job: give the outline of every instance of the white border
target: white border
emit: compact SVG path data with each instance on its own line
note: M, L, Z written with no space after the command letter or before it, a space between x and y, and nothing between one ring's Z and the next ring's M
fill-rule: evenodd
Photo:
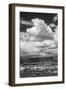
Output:
M16 7L15 10L15 84L20 84L24 83L22 84L26 83L30 83L45 82L51 82L58 81L62 81L62 10L60 9L54 9L50 8L52 9L46 8L39 8L25 7ZM20 58L19 55L20 57L19 52L19 30L20 32L19 27L19 17L20 19L19 15L20 17L19 13L20 11L31 12L47 13L57 13L58 15L58 31L59 29L58 34L58 76L53 76L55 77L51 76L53 77L40 77L39 79L39 77L25 78L19 78L19 62Z

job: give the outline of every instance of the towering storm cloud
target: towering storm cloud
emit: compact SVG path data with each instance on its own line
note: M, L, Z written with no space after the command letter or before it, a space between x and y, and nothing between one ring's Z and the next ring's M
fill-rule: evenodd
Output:
M57 32L57 28L54 29L56 29L55 32L53 32L49 25L46 24L44 20L37 18L34 19L33 20L32 18L31 23L33 23L33 26L31 28L27 28L26 32L21 32L20 35L20 46L21 50L20 48L21 52L21 55L25 55L23 54L28 55L36 55L43 56L41 55L46 56L51 56L57 54L57 36L58 38Z

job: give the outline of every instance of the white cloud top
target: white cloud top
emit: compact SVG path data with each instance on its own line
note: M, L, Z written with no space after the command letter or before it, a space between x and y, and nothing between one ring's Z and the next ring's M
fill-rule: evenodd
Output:
M35 18L37 19L32 19L32 21L34 25L34 27L30 28L27 29L27 33L31 34L31 35L40 37L44 39L53 39L53 33L50 27L46 24L45 25L45 21L41 19Z

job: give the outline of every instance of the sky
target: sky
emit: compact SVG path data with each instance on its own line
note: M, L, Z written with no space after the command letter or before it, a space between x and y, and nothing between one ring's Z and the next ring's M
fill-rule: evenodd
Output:
M54 22L57 25L57 20L55 21L55 19L53 20L53 18L57 16L57 14L52 14L52 13L35 13L35 12L20 12L20 23L21 21L26 21L26 24L28 20L30 23L32 19L34 19L34 18L39 18L39 19L42 19L45 20L45 23L49 24ZM32 27L32 25L25 25L25 24L20 24L20 31L22 31L22 32L26 32L26 28L28 28L28 27ZM55 22L54 21L55 21Z

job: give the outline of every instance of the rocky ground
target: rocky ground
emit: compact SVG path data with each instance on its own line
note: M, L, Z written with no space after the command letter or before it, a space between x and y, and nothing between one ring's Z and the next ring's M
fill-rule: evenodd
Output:
M58 74L58 61L57 56L53 57L34 57L36 58L32 57L33 58L29 57L30 58L21 57L20 66L20 78L29 77L40 77L53 76L57 76Z

